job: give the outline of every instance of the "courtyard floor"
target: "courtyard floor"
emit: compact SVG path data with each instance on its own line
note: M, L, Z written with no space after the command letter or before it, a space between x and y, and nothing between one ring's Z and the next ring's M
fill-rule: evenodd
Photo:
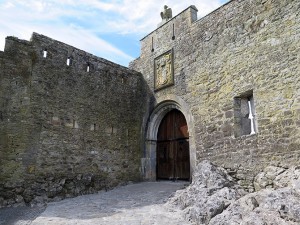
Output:
M185 182L176 182L162 181L160 182L146 182L119 187L107 192L100 192L96 194L86 195L68 199L57 202L50 203L45 207L21 207L0 209L0 225L55 225L95 225L99 224L104 225L182 225L187 225L192 223L185 221L182 212L168 208L164 204L170 196L174 194L176 190L180 189L189 184Z

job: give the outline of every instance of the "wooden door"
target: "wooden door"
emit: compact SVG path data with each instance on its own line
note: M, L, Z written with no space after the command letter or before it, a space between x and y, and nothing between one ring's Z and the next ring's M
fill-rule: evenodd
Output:
M157 179L177 179L190 180L190 172L189 149L189 137L187 124L184 115L178 110L175 109L166 114L161 123L158 130L157 141Z

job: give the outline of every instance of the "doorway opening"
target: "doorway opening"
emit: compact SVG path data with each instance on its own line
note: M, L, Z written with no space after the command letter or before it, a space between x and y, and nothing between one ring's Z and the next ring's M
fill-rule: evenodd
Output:
M159 126L157 135L156 156L156 179L182 180L190 180L190 166L189 143L189 133L187 124L186 120L184 116L180 111L176 109L171 109L163 118Z

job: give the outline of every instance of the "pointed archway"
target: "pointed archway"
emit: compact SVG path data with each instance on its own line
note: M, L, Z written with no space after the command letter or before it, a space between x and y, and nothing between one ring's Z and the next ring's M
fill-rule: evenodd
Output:
M190 180L190 168L189 145L189 135L187 123L185 118L183 114L177 109L173 109L166 114L162 120L158 129L157 137L156 164L156 175L157 179L171 179Z
M181 99L177 96L171 95L167 95L157 99L157 103L154 109L149 116L148 120L146 124L146 137L145 144L143 150L143 156L141 160L141 169L142 175L144 180L157 180L157 156L158 158L157 149L157 145L159 144L158 137L158 131L162 121L169 112L175 110L179 111L184 117L188 128L188 132L189 158L189 170L187 170L190 176L189 179L191 182L191 178L196 165L196 156L195 133L194 124L192 114L188 104Z

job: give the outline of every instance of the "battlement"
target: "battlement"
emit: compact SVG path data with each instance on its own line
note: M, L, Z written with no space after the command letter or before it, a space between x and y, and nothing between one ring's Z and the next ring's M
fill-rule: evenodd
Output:
M50 60L55 60L55 65L60 66L67 64L68 58L69 60L70 66L76 67L79 71L81 69L85 71L89 65L90 69L89 73L95 71L98 69L102 69L106 66L111 66L120 70L125 73L129 71L128 68L117 64L79 49L75 47L53 39L43 35L37 33L33 33L31 39L32 44L36 50L37 54L39 58L46 58ZM48 56L44 57L45 50L47 55Z
M139 74L123 66L112 62L79 49L75 47L51 38L34 32L31 37L30 41L19 39L16 37L10 36L6 38L5 47L3 55L11 55L11 57L21 54L29 54L29 52L34 53L34 62L40 61L44 63L47 63L54 67L58 67L62 68L67 66L74 69L78 72L87 72L95 74L107 69L108 67L115 68L111 71L113 75L127 76L131 73L137 75Z

